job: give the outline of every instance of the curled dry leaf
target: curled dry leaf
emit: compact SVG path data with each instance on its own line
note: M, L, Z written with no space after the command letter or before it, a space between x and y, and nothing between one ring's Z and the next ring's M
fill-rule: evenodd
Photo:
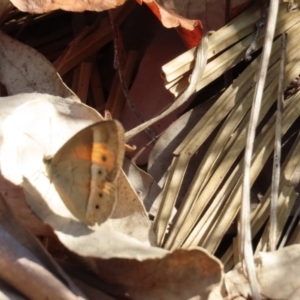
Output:
M78 98L63 82L53 66L44 56L32 48L12 38L0 31L0 57L1 61L0 68L0 81L6 88L9 95L14 95L20 93L30 93L34 92L45 93L57 96L66 97L70 97L74 100L80 101Z
M27 178L24 178L23 186L24 186L26 198L32 208L44 222L48 223L54 230L60 241L70 250L84 257L108 259L114 257L143 260L149 257L160 257L165 251L154 247L149 247L149 241L142 243L136 238L141 237L144 241L151 239L150 233L145 231L142 226L138 227L137 220L134 221L135 230L131 227L125 228L118 227L118 219L114 223L114 213L109 220L102 224L89 227L75 220L66 209L60 199L52 197L51 199L47 198L44 200L45 196L40 194L38 190L32 184ZM34 183L39 187L46 184L44 179L39 177L39 181L35 180ZM131 224L127 217L124 222L124 226ZM50 192L53 196L56 192L51 190ZM134 213L132 219L139 213ZM122 232L122 228L125 233L131 234L127 235ZM134 231L142 231L139 234Z
M166 28L175 27L178 33L184 41L188 48L192 48L198 45L202 38L204 28L204 33L208 31L215 30L220 28L239 14L253 1L251 0L239 0L231 1L205 0L201 1L193 0L136 0L140 3L145 2L152 11L161 21Z
M243 0L231 1L228 8L225 1L211 0L205 0L201 1L193 0L143 0L146 4L156 5L159 11L161 20L163 24L166 28L181 26L186 29L193 30L197 24L196 20L201 21L202 25L205 30L216 30L222 27L226 22L226 16L229 12L232 18L233 17L249 4L252 0Z
M126 0L88 0L90 1L78 0L73 1L71 0L46 0L42 1L36 0L10 0L19 10L24 11L31 13L36 13L36 14L49 12L55 10L60 9L69 11L80 12L87 10L96 11L102 11L115 8L123 4Z
M185 13L187 12L182 10L182 3L185 7L185 1L180 1L179 0L179 5L174 5L171 0L167 4L162 1L148 0L141 0L137 2L144 2L151 6L149 7L154 11L158 10L159 18L164 26L168 28L171 28L180 26L188 30L193 30L197 25L197 19L199 20L196 13L191 15ZM195 4L191 10L195 12L199 11L199 5L203 7L203 4ZM197 17L191 17L195 15ZM198 1L197 1L199 3L203 3Z
M274 300L285 299L292 299L294 300L299 299L300 286L299 281L300 271L300 259L299 257L300 245L296 244L273 252L260 252L258 256L255 259L257 276L260 287L260 292L263 299L270 299ZM242 296L246 298L251 295L249 283L242 271L241 265L239 262L232 271L228 272L225 276L225 286L230 297Z
M220 288L223 278L222 267L219 260L209 254L206 250L198 248L198 249L185 250L181 249L170 253L166 252L161 258L153 259L147 259L143 261L119 259L102 260L96 260L97 275L106 281L112 282L120 293L126 291L131 299L147 300L154 299L172 299L176 300L189 299L196 297L195 299L208 299L215 300L224 299L221 295Z
M151 228L151 223L148 219L148 217L142 201L138 196L136 192L123 172L119 176L117 184L118 188L117 204L113 213L111 217L107 222L107 226L109 225L116 230L125 234L133 237L146 244L151 245L155 245L155 238L154 233Z
M3 281L30 299L47 299L50 294L53 299L87 299L82 293L73 283L60 267L42 247L38 241L25 230L15 218L1 195L0 196L0 276ZM0 288L5 295L10 296L14 291L1 283ZM18 299L18 295L14 295L13 299Z
M45 167L43 160L44 156L53 154L72 136L84 127L101 120L101 116L94 110L86 105L63 98L46 95L34 94L40 98L27 103L15 110L13 114L6 120L3 126L3 142L1 156L2 171L5 177L16 184L23 182L25 193L27 200L34 211L43 221L51 226L64 244L70 249L82 255L99 256L113 256L113 251L103 248L102 235L114 236L114 231L123 232L124 240L129 239L128 235L148 245L154 242L153 234L150 229L151 225L143 206L138 197L128 182L125 176L121 175L118 180L118 203L110 219L102 226L91 229L76 220L66 208L46 174ZM112 247L117 241L105 243L108 247ZM82 249L77 245L81 244ZM102 248L102 252L97 248ZM94 243L95 238L98 242Z
M161 189L158 185L149 174L138 167L132 162L128 159L126 157L123 164L123 168L125 173L137 194L141 200L144 204L146 210L155 216L151 211L155 200L161 191Z
M198 45L201 40L202 36L202 26L200 20L191 20L181 15L180 15L173 11L165 8L156 1L152 0L136 0L140 3L145 2L150 9L162 23L165 27L170 28L175 27L177 32L185 43L188 48L192 48Z

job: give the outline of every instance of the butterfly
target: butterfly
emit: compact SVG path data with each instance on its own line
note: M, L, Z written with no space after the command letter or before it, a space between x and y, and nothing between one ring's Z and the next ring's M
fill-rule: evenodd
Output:
M68 209L79 220L88 225L100 224L106 221L110 216L115 206L116 200L116 181L119 175L123 161L125 149L125 145L124 130L121 124L115 120L97 122L89 126L80 131L72 137L58 150L54 156L43 157L48 177Z

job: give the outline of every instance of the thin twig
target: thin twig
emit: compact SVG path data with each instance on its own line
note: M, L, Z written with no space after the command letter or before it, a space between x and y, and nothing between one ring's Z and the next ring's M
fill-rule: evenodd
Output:
M109 15L113 34L114 38L114 67L118 70L120 81L123 91L124 94L128 104L135 115L141 124L145 122L141 115L137 109L131 97L127 83L125 81L124 70L123 72L125 58L124 60L124 50L122 46L122 42L119 30L118 29L115 25L114 19L111 11L109 9ZM144 128L144 129L148 136L150 137L151 141L155 141L157 138L155 134L151 128L149 127Z
M276 129L275 130L274 155L273 164L272 181L271 192L270 217L269 247L270 251L275 251L277 242L277 209L278 195L280 179L280 175L281 147L282 125L283 104L284 96L284 79L285 67L286 45L286 34L283 32L281 44L282 43L279 79L278 91L277 104Z
M249 124L247 136L244 160L243 177L243 186L242 201L240 217L241 231L240 229L241 239L241 257L244 264L250 285L253 299L257 300L261 299L259 291L259 287L256 275L253 254L253 250L251 240L250 213L250 171L255 133L258 121L265 82L272 46L273 39L275 30L279 4L279 0L270 0L270 6L264 41L264 45L259 72L259 79L256 85L254 95Z

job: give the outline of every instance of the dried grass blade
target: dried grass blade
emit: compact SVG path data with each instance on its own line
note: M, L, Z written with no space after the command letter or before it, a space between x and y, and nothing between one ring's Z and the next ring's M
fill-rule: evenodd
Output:
M255 28L254 23L260 18L261 12L260 6L256 3L248 9L215 33L210 37L209 42L210 45L208 55L208 59L223 51L228 47L234 44L248 35L254 32ZM170 82L179 77L193 68L195 58L196 54L195 48L193 48L179 56L163 66L162 67L163 75L166 81L166 82Z
M206 124L202 124L201 120L197 125L198 132L184 150L182 150L181 155L187 152L194 153L199 147L198 142L202 140L206 129L205 125L209 128L210 122L217 120L219 116L223 116L226 111L222 105L235 108L225 122L211 146L207 152L207 154L198 168L190 187L183 201L183 205L179 209L177 216L165 246L169 249L174 249L181 245L189 233L195 225L201 213L209 202L214 192L225 176L231 166L244 147L244 142L239 142L240 146L235 145L231 150L224 151L224 147L229 140L234 141L234 137L243 140L245 135L239 130L233 135L234 131L246 114L251 105L253 92L246 90L251 88L251 83L258 64L258 60L256 60L244 71L236 81L234 85L237 88L230 87L219 99L207 114L211 116L211 120L206 122ZM224 164L215 169L211 179L209 174L212 174L212 167L217 158L221 155L222 151L228 155L224 159ZM274 94L278 82L273 79L276 74L276 66L270 70L269 80L274 83L269 88L271 95ZM274 101L272 100L266 103L265 111L267 111ZM209 180L203 191L201 187L208 181ZM223 101L223 104L219 106L219 100ZM218 111L222 107L222 113ZM275 45L279 46L278 41ZM245 124L245 119L242 124Z
M276 233L275 242L276 244L278 243L284 227L291 212L298 195L297 194L294 190L294 188L292 187L287 186L283 186L280 192L278 200L278 209L277 207L278 213L277 229ZM268 250L269 238L269 233L270 219L266 225L266 226L258 244L256 248L255 253L257 253L261 251L266 251ZM270 201L269 198L268 201Z
M255 133L259 117L261 104L268 66L270 59L278 12L279 0L271 0L270 3L268 18L265 37L264 46L261 59L261 66L259 70L259 79L256 86L253 101L248 129L245 151L244 161L242 193L242 202L240 216L240 228L241 248L240 247L242 263L244 261L244 270L248 277L253 299L261 300L259 289L258 281L256 276L252 244L250 221L250 172L254 141L255 139Z
M228 140L228 144L223 152L227 153L219 163L206 187L198 197L198 201L202 204L212 202L208 210L191 232L185 243L190 243L190 245L197 245L202 238L201 234L199 232L205 228L204 220L206 215L211 216L216 213L217 207L221 204L213 196L218 187L222 183L222 179L226 177L232 167L233 167L236 160L245 147L246 128L249 121L249 111L235 132L227 136ZM274 78L265 91L266 97L259 118L260 122L272 105L276 94L277 80ZM222 186L223 195L228 195L228 192L231 191L235 184L237 177L232 177L232 183L224 189ZM274 70L279 65L277 64L272 68L270 69L270 73L273 76L277 74ZM228 122L224 123L224 127L233 121L228 117ZM240 106L240 111L243 105L247 106L246 100ZM246 98L252 99L252 93ZM239 174L242 165L241 161L240 163ZM196 211L195 206L192 210ZM203 212L205 207L201 208ZM232 172L232 176L236 173ZM190 215L193 215L192 211Z
M283 164L282 169L284 170L280 180L279 194L285 194L285 191L283 191L283 187L289 183L292 176L294 172L297 167L299 158L298 159L298 154L300 151L300 134L299 134ZM270 186L262 199L260 204L256 208L251 217L251 226L253 235L254 237L265 224L269 218L270 202L271 187ZM233 267L232 260L233 250L231 246L222 257L222 262L227 265L228 269ZM292 102L296 100L290 99L288 100ZM261 249L262 248L257 248L256 252ZM267 240L267 237L264 237L264 240ZM295 96L292 97L295 98Z
M208 64L203 75L202 80L198 82L196 90L197 91L206 86L225 72L225 71L234 66L239 62L244 59L245 54L245 50L249 47L255 35L254 33L239 42L210 62ZM287 30L296 24L300 21L300 11L292 14L287 14L285 11L284 14L278 19L276 31L276 36ZM176 95L184 90L188 84L184 75L182 79L175 84L169 89L172 93ZM263 39L264 35L260 35L257 41L257 49L261 48L263 44Z
M166 201L166 197L165 193L172 193L172 194L177 191L173 191L170 187L170 183L167 177L164 187L162 199L156 216L153 225L153 229L156 234L157 246L161 246L166 233L169 222L171 218L173 208L175 205L175 201ZM177 164L178 162L178 157L174 157L172 163L170 167L170 172L172 173L174 172L174 168L178 166ZM172 195L170 198L175 200L176 199L176 195Z
M281 39L282 49L280 65L279 80L277 100L277 110L276 121L275 136L274 153L273 166L271 194L270 224L270 234L269 239L270 247L269 245L270 251L275 251L276 249L277 221L277 207L278 195L280 179L280 175L281 167L280 169L281 153L281 139L282 131L281 133L282 123L282 116L284 92L284 74L285 70L286 40L286 35L284 32Z
M213 254L219 244L221 239L224 235L240 209L240 202L242 190L241 189L241 177L236 186L232 191L230 196L223 208L214 224L212 224L210 231L206 238L206 242L200 245L212 252ZM275 116L272 116L262 131L257 137L254 155L252 160L252 164L250 176L251 183L252 185L273 150L274 144L274 136ZM300 97L298 98L292 98L288 100L284 109L282 131L284 135L299 115L300 107L296 107L300 102ZM240 167L242 166L238 166L236 168Z
M296 75L299 71L297 67L294 62L294 61L298 61L299 50L298 52L296 48L296 52L293 47L290 47L291 45L289 44L289 49L291 53L288 53L287 60L290 62L286 69L287 69L287 73L288 75L286 79L285 78L285 83L287 86L287 83L291 81ZM216 197L215 195L214 201L220 201L221 198L218 193ZM207 227L209 227L213 226L213 224L208 222L206 222ZM299 28L297 25L294 29L295 32L299 32ZM207 214L211 213L212 211L209 209L207 212ZM223 194L224 192L223 187L220 193ZM202 221L202 219L206 216L203 216L199 223L199 225ZM228 211L226 213L227 215L231 213L232 212ZM216 243L216 241L214 239L212 243ZM228 188L225 188L225 192L227 189ZM292 48L293 50L293 51L291 50ZM198 226L201 227L200 225ZM203 246L202 242L201 243Z

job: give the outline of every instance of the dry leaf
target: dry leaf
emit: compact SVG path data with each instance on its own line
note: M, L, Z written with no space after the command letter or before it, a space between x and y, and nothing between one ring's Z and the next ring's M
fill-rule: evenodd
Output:
M133 187L135 191L141 200L144 204L146 210L151 216L155 217L157 213L160 204L161 196L161 192L162 188L153 180L152 176L147 173L138 167L128 159L125 158L123 166L124 171L129 181ZM173 216L177 211L174 209Z
M227 13L230 13L232 19L234 17L252 1L250 0L238 0L230 2L230 7L226 7L227 4L224 1L212 0L199 1L195 0L144 0L142 1L153 5L157 5L160 15L161 21L166 28L181 26L186 29L193 30L197 24L196 20L201 21L202 25L205 30L217 30L227 23L226 17ZM228 8L230 12L227 12Z
M220 292L220 288L222 281L222 267L218 259L210 255L206 250L198 248L198 249L185 250L181 249L170 253L166 253L162 258L152 259L147 259L143 261L119 259L101 260L97 260L97 273L103 279L115 285L116 290L122 292L126 291L131 299L146 300L158 299L165 300L171 299L175 300L190 299L207 299L216 300L223 299Z
M129 159L125 158L123 165L123 169L129 181L133 187L139 197L144 204L146 211L150 211L154 201L158 195L160 193L161 189L149 174L145 172L138 167L131 161Z
M43 236L51 236L53 233L48 225L41 222L27 205L21 186L22 180L22 175L20 167L17 160L18 154L18 147L22 145L23 138L18 139L20 132L17 126L21 126L23 130L30 128L38 133L41 140L49 144L51 142L47 133L51 124L51 118L46 116L44 109L50 114L55 114L59 112L53 109L51 102L57 103L58 107L67 114L68 112L82 119L87 119L89 123L98 120L98 113L88 107L89 115L85 109L86 105L70 100L63 101L65 99L45 94L32 93L34 94L20 94L13 96L0 98L1 117L0 120L0 160L1 170L0 185L2 193L4 194L11 209L24 226L36 235ZM16 120L12 120L11 126L7 118L12 116L16 109L20 106L31 101L35 101L38 103L49 102L48 106L43 106L37 113L36 121L29 119L32 113L29 103L29 108L25 115L18 116ZM34 156L34 152L25 152L21 154L30 157ZM59 127L57 137L61 137L62 131ZM34 164L31 169L34 173ZM32 137L27 136L28 140ZM46 128L41 126L42 123Z
M83 128L93 123L101 120L100 115L94 110L86 105L62 98L45 95L39 95L39 100L28 102L18 108L14 112L5 122L3 126L4 141L2 147L1 158L2 172L7 179L16 184L20 184L22 181L29 204L38 216L53 228L67 247L81 254L86 252L78 248L78 242L75 238L82 239L83 248L90 248L89 239L98 238L99 242L92 247L94 252L101 256L98 248L101 243L101 235L103 231L109 232L115 230L126 234L123 239L130 236L148 245L154 243L154 237L150 228L151 224L141 202L125 177L121 175L118 180L118 203L110 219L102 226L90 229L77 221L66 208L46 174L43 156L55 153L70 137ZM86 232L95 233L96 237L86 236ZM75 240L70 239L67 235L74 235ZM115 243L107 243L109 248ZM113 255L113 252L108 251L109 255ZM59 232L65 232L60 237ZM84 237L79 237L81 232Z
M80 101L76 95L64 84L52 64L41 54L32 48L12 38L0 31L0 57L1 61L0 68L0 81L6 88L9 95L14 95L20 93L30 93L34 92L45 93L63 97L72 97L73 100Z
M42 161L43 154L39 153L49 144L49 126L53 131L52 145L54 151L61 145L54 144L55 138L63 140L67 134L72 135L70 131L74 130L74 122L79 128L85 122L92 122L92 116L97 119L97 113L82 104L57 97L47 101L40 94L40 99L26 103L18 108L14 112L4 123L4 141L3 148L5 149L11 135L18 140L17 145L11 145L10 149L16 148L15 161L19 161L19 169L11 169L19 172L15 178L16 181L20 175L24 175L23 184L29 201L39 216L53 227L61 241L70 249L80 255L91 258L104 258L105 260L96 259L90 260L91 266L101 278L112 282L117 289L126 290L135 299L169 299L169 295L175 299L190 298L190 296L199 295L205 299L215 286L219 287L222 276L222 269L220 263L204 251L196 250L179 250L170 254L165 250L149 246L149 242L142 244L133 233L134 238L119 232L112 227L116 224L107 222L102 225L91 228L73 220L64 213L62 202L53 211L52 204L43 199L56 192L49 185L39 190L41 181L47 182L47 178L40 171L38 166ZM143 232L145 241L149 239L150 231L143 231L142 225L134 223L135 230ZM136 208L131 212L136 223L139 219L138 212ZM129 204L127 211L120 209L119 214L128 214L132 208ZM127 218L126 230L134 230L128 226L133 219ZM138 277L141 281L140 285L134 284ZM36 148L30 146L34 141L38 144ZM127 195L122 197L130 201L131 197ZM164 277L164 284L153 287L161 282ZM35 123L34 129L30 130L34 121ZM2 149L2 155L8 152ZM123 267L120 274L120 263ZM41 197L40 193L44 193L45 197ZM116 218L117 212L111 217ZM83 119L80 123L79 115ZM62 126L65 121L68 125ZM73 116L77 113L77 119ZM156 276L152 276L156 270Z
M273 252L260 252L258 256L255 258L257 275L260 288L260 292L263 299L270 299L275 300L286 299L290 299L294 300L299 299L300 285L299 281L300 271L300 257L299 259L300 247L299 243ZM246 298L251 294L249 284L247 279L243 273L240 262L232 271L228 272L225 276L225 286L230 297L241 296Z
M12 115L15 109L25 103L41 97L41 94L19 94L12 96L0 98L0 108L1 112L0 119L0 163L1 167L0 186L1 191L7 200L8 204L15 215L27 229L35 235L40 236L48 236L53 234L49 226L45 224L41 224L40 220L36 216L28 206L25 200L22 188L20 187L21 179L15 160L11 161L6 156L14 153L15 148L9 147L3 150L3 132L4 122L8 117ZM17 144L18 142L13 136L5 137L6 141L8 139ZM51 96L43 95L42 97L53 97Z
M115 8L123 4L127 0L88 0L90 1L78 0L73 1L71 0L46 0L42 1L36 0L10 0L19 10L37 14L44 13L59 9L65 10L69 11L80 12L87 10L96 11L102 11Z
M203 35L208 31L218 29L237 16L253 1L251 0L233 0L225 3L217 0L196 1L194 0L143 0L166 28L175 27L178 33L185 43L190 49L198 45L201 40ZM136 0L140 3L144 2L141 0Z
M197 26L197 22L198 21L194 20L198 18L192 18L192 21L187 15L181 14L180 13L180 9L177 10L177 4L175 8L173 4L170 0L170 4L172 5L164 5L167 4L161 1L149 0L138 0L138 2L144 2L152 6L157 7L151 10L158 10L159 14L159 18L164 26L168 28L176 27L180 26L188 30L192 31ZM180 2L178 6L181 6ZM194 9L196 8L195 6Z
M137 194L125 175L123 172L123 170L118 179L117 185L118 189L117 203L114 211L110 219L108 220L106 225L109 226L122 233L135 238L141 242L150 245L156 245L154 233L151 229L152 225L148 218L145 208L142 201Z

